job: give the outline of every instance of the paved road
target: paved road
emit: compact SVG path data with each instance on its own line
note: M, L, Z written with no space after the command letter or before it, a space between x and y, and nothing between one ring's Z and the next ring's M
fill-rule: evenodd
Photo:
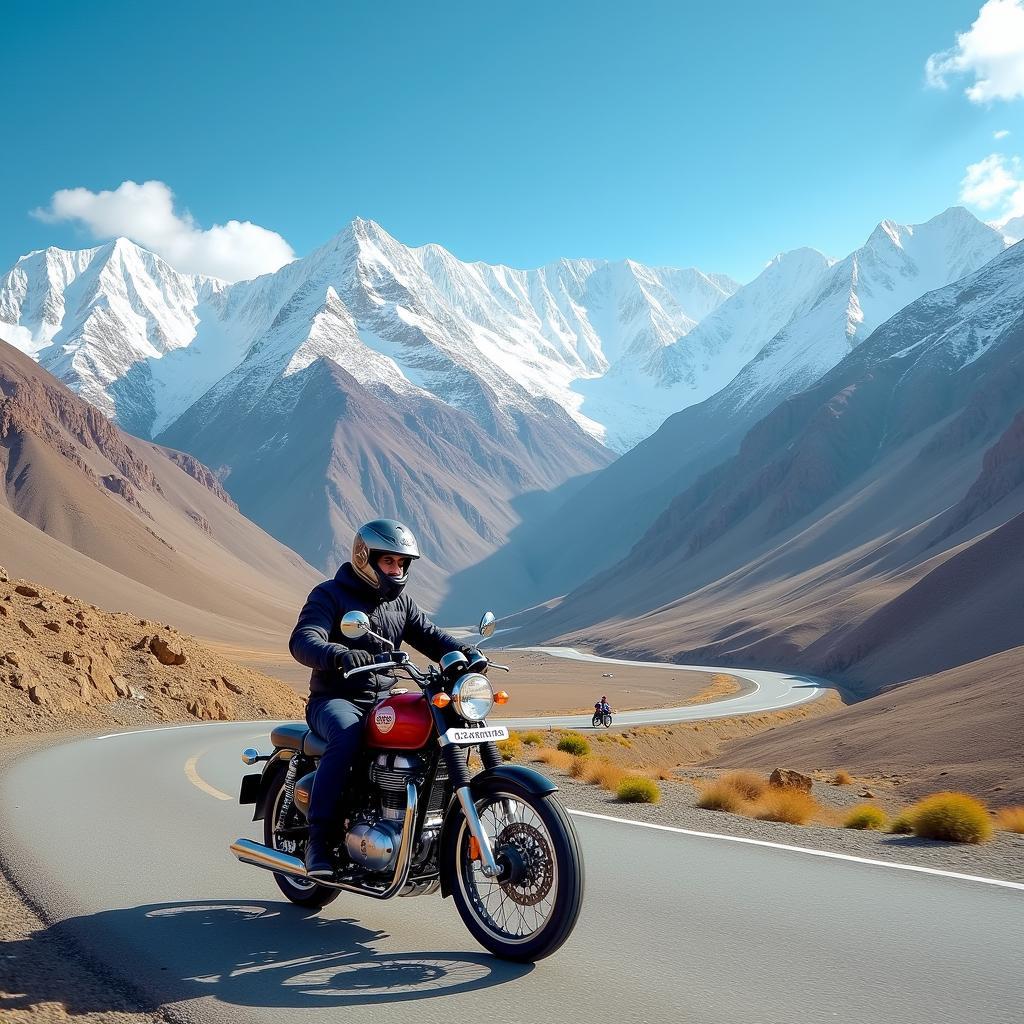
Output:
M802 1024L806 1022L1018 1022L1024 999L1020 952L1024 947L1024 891L578 817L588 874L588 893L576 933L557 955L532 968L496 962L474 944L450 902L436 896L381 904L345 893L318 917L282 902L269 874L235 862L226 847L236 835L258 835L245 810L215 792L235 793L242 770L237 753L266 735L258 724L230 723L135 733L69 743L26 758L0 781L0 839L23 887L43 906L55 932L84 947L115 976L125 978L179 1016L194 1022L360 1022L544 1021ZM79 1012L108 1009L57 982L50 994Z
M661 709L620 712L614 715L614 724L621 726L651 725L703 720L770 711L791 707L816 699L836 685L818 677L748 669L729 668L727 672L748 684L742 692L735 696L709 703ZM608 658L562 647L524 647L515 650L535 651L557 657L612 666L640 666L654 669L683 670L707 673L707 667ZM512 728L548 727L559 728L592 728L592 714L521 718L491 718ZM504 677L492 669L492 680L499 685ZM501 662L500 650L494 650L494 661Z

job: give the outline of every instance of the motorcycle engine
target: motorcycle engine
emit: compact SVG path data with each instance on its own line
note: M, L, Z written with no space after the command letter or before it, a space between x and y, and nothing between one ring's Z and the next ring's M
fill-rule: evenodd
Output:
M346 836L346 849L351 860L374 872L383 872L392 867L400 844L406 803L406 784L424 768L420 757L394 753L381 753L370 764L369 774L371 785L377 789L380 799L379 809L367 810L349 829Z

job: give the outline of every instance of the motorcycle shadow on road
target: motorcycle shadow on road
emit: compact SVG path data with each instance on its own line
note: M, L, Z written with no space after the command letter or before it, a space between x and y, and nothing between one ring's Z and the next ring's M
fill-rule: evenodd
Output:
M226 1003L266 1007L328 1007L391 1003L434 998L490 987L522 978L534 965L507 963L482 952L449 951L396 953L376 951L374 944L389 936L348 919L320 918L284 902L199 901L148 905L67 919L27 939L0 942L0 976L13 970L10 987L0 984L0 1012L55 1001L78 1013L123 1009L123 1005L67 979L52 949L84 951L89 961L95 948L105 950L98 972L109 979L112 965L120 965L129 975L115 977L141 1010L151 1012L168 1003L209 996ZM53 968L44 972L37 967L45 956ZM19 972L18 963L34 968Z

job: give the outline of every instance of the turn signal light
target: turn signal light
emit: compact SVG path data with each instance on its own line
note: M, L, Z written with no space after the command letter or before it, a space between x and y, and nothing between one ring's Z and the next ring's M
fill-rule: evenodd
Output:
M500 705L506 704L509 700L509 694L505 691L500 691L494 694L494 703Z
M432 698L431 703L437 708L442 709L448 706L451 702L451 697L446 693L442 692L437 694Z
M476 861L481 859L480 846L478 840L473 836L469 836L469 859L472 861Z

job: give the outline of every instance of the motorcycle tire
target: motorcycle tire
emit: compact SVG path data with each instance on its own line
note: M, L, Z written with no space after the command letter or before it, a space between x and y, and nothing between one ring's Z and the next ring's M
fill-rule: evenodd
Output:
M505 866L510 881L503 883L484 877L479 861L471 860L471 837L465 817L460 817L455 843L451 845L454 861L443 866L450 874L452 896L463 922L481 945L500 958L520 962L534 962L553 954L571 934L581 909L584 889L584 869L580 846L572 821L555 794L539 796L505 780L497 780L476 797L476 805L500 866Z
M341 890L275 872L273 877L281 892L293 903L308 908L319 909L333 902L340 895ZM264 818L264 845L282 850L303 860L305 853L306 840L294 840L282 843L274 833L284 792L285 770L280 770L270 785ZM297 824L303 820L300 812L292 806L288 814L288 824Z
M592 728L599 728L602 723L601 720L601 716L595 713L592 719Z
M612 718L611 714L606 714L602 716L602 720L601 724L606 728L610 727L612 723Z

